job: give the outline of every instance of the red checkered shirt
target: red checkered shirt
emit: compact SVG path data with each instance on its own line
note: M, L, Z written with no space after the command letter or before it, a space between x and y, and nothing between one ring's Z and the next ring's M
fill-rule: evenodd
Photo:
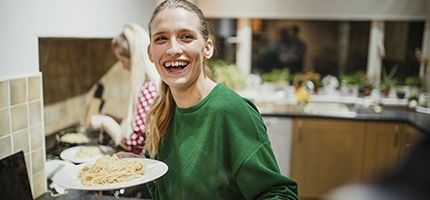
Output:
M138 102L135 109L136 109L133 117L132 128L133 132L129 138L123 138L122 141L123 146L128 150L136 154L143 154L143 148L145 141L146 137L145 133L146 131L145 122L145 118L147 114L150 110L153 103L158 94L156 86L153 82L149 81L150 82L145 82L139 93L138 98Z

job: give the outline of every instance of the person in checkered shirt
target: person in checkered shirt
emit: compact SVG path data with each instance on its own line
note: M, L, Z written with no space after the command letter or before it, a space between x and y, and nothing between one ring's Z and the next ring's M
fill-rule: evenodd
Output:
M119 123L111 117L106 115L95 115L90 118L90 128L97 130L103 130L110 135L116 144L133 153L143 155L143 148L146 136L145 135L146 129L145 122L145 118L158 94L158 86L160 78L154 66L150 61L146 51L149 41L148 33L141 27L134 23L125 24L123 31L116 37L112 41L112 48L118 60L122 63L123 67L131 72L131 77L130 81L131 91L130 100L128 104L128 109L126 117Z

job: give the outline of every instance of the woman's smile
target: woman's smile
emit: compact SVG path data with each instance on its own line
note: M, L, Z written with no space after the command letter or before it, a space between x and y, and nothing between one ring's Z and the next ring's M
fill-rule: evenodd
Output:
M177 74L179 74L185 72L185 68L188 67L189 63L188 61L184 60L170 60L172 61L167 61L163 63L163 65L165 68L167 70L172 73Z

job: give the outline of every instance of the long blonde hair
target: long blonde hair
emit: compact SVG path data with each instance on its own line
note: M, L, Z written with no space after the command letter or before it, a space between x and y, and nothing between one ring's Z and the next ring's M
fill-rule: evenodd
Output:
M123 32L112 40L112 48L120 48L120 54L130 59L130 68L131 72L130 85L130 91L131 93L128 105L128 109L126 117L122 120L121 127L121 131L122 137L128 137L132 132L132 122L137 102L140 89L146 81L153 81L158 87L160 80L160 78L153 64L148 57L146 49L150 42L148 33L139 25L134 23L129 23L124 25Z
M172 94L169 87L165 82L161 82L159 91L159 95L153 106L151 111L147 114L146 121L148 125L147 138L145 145L146 150L148 151L152 159L157 155L160 144L165 137L167 133L172 116L176 107ZM201 23L201 32L205 40L209 40L209 28L208 23L203 14L201 10L195 5L185 0L166 0L161 3L156 7L148 24L149 35L151 36L151 24L153 20L159 12L165 9L170 8L182 8L186 10L196 14L199 18Z

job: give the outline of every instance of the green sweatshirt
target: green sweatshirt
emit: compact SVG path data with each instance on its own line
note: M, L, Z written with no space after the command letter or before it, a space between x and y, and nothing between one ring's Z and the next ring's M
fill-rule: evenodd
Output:
M194 199L297 199L297 185L293 180L281 175L278 167L266 132L266 128L258 111L254 104L223 85L218 84L203 100L190 108L184 109L176 108L166 137L161 144L157 158L167 164L169 168L166 174L149 187L154 199L171 200Z

